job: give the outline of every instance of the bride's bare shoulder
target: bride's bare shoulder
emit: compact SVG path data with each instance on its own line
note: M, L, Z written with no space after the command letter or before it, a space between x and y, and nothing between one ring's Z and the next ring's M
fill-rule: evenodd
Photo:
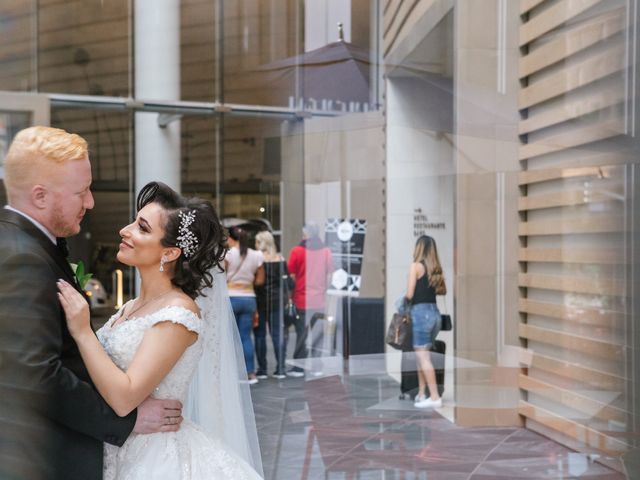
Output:
M195 301L183 292L177 292L169 298L166 306L174 306L181 307L190 311L200 317L200 310L197 305Z

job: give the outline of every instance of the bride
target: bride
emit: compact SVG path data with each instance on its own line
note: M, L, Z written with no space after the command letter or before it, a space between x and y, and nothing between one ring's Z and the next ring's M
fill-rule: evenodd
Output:
M122 239L117 257L120 262L137 268L141 276L140 296L126 303L95 335L91 328L87 303L74 287L63 281L58 282L60 302L65 312L68 326L98 391L118 415L126 416L148 397L177 399L183 402L185 420L178 431L142 435L132 434L120 448L104 444L104 479L260 479L262 469L255 425L238 334L232 316L223 272L220 266L226 252L223 231L215 211L209 202L199 199L186 199L162 183L152 182L142 189L137 198L138 213L135 221L120 231Z

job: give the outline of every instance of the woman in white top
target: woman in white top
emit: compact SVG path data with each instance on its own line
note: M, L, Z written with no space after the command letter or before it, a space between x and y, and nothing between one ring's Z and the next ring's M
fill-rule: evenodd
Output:
M257 251L248 247L248 235L246 231L238 227L232 227L229 232L228 244L229 250L225 258L225 264L227 275L227 283L232 306L242 343L245 361L248 374L249 383L254 384L258 382L255 371L254 362L254 347L251 336L253 325L253 318L257 310L254 286L263 285L265 280L264 259L262 252Z

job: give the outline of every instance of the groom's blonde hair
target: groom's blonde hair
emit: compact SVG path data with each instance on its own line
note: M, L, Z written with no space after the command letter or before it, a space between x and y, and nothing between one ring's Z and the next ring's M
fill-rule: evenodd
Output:
M88 144L83 138L76 134L69 133L62 129L43 126L34 126L22 130L15 135L4 162L4 181L10 201L13 193L21 191L26 192L49 176L52 168L70 161L82 160L88 157Z

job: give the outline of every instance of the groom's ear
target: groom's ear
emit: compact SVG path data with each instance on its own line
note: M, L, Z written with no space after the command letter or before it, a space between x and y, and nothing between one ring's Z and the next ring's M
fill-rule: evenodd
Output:
M37 184L32 187L31 192L31 200L34 206L39 209L43 210L43 209L47 208L48 204L47 199L48 201L48 192L47 188L39 184Z

